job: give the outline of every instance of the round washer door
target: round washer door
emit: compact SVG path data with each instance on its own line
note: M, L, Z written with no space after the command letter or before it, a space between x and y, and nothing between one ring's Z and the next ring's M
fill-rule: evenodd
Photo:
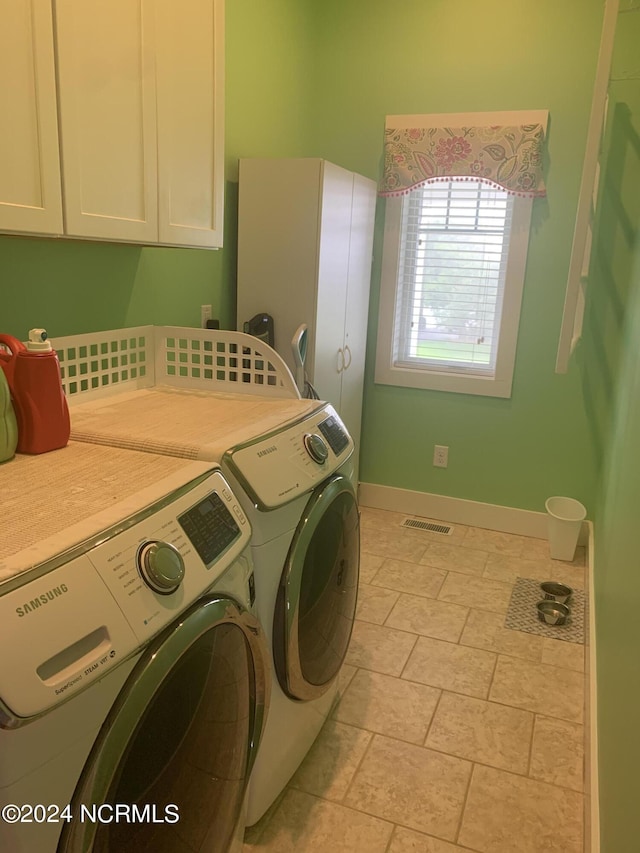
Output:
M274 662L279 682L284 692L291 698L308 701L320 697L337 677L346 655L355 617L359 569L359 517L356 496L350 479L338 474L325 481L313 492L294 535L279 586L274 616L273 637Z
M246 787L265 720L269 691L266 640L257 620L231 598L208 596L195 604L145 649L105 720L77 786L71 806L73 819L62 832L58 853L128 853L200 850L225 853L240 829Z

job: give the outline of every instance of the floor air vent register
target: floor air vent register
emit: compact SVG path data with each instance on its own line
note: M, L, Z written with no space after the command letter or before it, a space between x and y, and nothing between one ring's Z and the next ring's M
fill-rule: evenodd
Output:
M448 525L435 523L413 518L406 518L401 523L401 527L438 533L444 535L451 535L453 528Z

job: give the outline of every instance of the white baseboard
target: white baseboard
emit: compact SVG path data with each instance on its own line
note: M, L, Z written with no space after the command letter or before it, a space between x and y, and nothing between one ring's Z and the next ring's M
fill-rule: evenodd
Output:
M387 510L439 520L543 539L547 538L547 513L508 507L393 487L367 483L359 483L359 501L364 506ZM589 522L584 522L578 544L587 544L589 535Z
M586 640L587 644L586 652L588 687L586 700L585 741L585 853L600 853L599 788L598 763L597 706L597 680L594 579L594 534L593 525L589 523L588 569L589 575L588 599L589 615Z

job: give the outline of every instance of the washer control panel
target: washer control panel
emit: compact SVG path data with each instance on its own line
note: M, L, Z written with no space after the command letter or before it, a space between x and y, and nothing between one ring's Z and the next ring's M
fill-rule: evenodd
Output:
M0 656L0 701L17 718L29 718L59 703L122 661L179 616L186 608L209 588L228 589L225 576L247 561L251 527L227 481L218 470L212 470L119 525L74 550L64 564L0 597L0 645L12 653Z
M217 472L210 475L206 480L147 519L120 534L113 541L88 552L88 556L139 638L147 639L170 621L174 614L205 591L250 542L249 524L226 480Z
M271 509L284 504L305 493L340 467L352 454L354 445L349 433L332 406L326 404L310 416L269 436L234 449L223 458L223 465L228 464L232 472L255 503L261 509Z

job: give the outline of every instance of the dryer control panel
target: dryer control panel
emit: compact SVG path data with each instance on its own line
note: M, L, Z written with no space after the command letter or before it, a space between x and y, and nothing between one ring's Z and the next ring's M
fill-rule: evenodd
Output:
M333 407L328 404L311 415L277 432L234 449L224 456L223 465L228 464L231 471L259 509L272 509L287 503L310 490L333 473L347 461L353 452L354 444L346 428Z
M15 718L30 718L56 705L131 655L181 614L194 601L209 589L238 595L251 571L249 554L250 525L226 480L219 471L210 471L136 515L75 548L60 565L0 597L0 642L6 653L0 656L0 701ZM50 561L56 566L62 557Z

